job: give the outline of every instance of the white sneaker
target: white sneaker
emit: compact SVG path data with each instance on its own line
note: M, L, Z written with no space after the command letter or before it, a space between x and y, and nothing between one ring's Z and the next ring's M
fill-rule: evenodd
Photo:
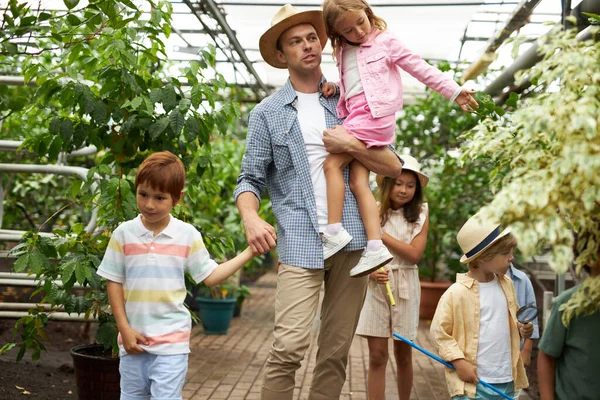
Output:
M335 254L345 247L352 240L352 236L342 227L339 232L335 235L330 235L324 232L322 237L323 245L323 249L324 259L327 259Z
M361 277L367 275L381 267L387 264L393 259L393 255L389 251L386 246L382 245L377 251L370 251L364 250L358 263L355 267L351 269L350 274L351 277Z

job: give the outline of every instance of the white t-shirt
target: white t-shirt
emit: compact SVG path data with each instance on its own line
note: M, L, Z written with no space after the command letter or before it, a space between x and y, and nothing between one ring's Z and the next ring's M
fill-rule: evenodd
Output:
M486 283L479 282L480 294L480 319L479 340L477 358L477 372L480 378L489 383L505 383L513 381L511 358L511 344L508 307L506 297L496 275L494 280Z
M344 47L342 56L343 60L343 82L346 89L345 95L345 99L348 99L364 91L360 76L356 55L357 46L346 45Z
M323 132L326 128L325 113L324 109L319 100L319 93L312 93L308 94L304 93L296 92L297 96L296 106L298 119L304 140L310 171L311 178L314 190L319 228L320 232L324 231L327 224L327 200L326 181L323 168L324 161L329 154L325 149L323 142Z

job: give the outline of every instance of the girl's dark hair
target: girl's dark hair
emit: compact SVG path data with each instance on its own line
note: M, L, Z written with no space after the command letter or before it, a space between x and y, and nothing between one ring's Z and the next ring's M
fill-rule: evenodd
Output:
M380 175L378 175L376 180L379 188L380 200L380 216L381 226L384 226L387 221L392 210L390 198L390 193L395 183L396 178L387 177ZM403 170L410 173L415 177L416 183L415 192L413 198L408 203L403 206L403 215L407 221L413 223L417 221L422 209L423 199L423 190L417 174L412 171Z

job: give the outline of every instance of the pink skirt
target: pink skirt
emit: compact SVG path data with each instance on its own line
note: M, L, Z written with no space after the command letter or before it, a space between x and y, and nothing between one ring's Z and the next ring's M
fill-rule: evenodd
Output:
M385 146L393 143L395 138L396 122L395 115L393 114L379 118L374 118L372 115L364 93L364 91L346 100L346 104L349 114L344 121L343 125L350 135L362 141L369 148L375 146Z

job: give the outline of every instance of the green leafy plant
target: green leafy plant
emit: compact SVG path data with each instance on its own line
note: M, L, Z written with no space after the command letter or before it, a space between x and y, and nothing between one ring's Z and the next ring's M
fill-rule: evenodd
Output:
M465 158L469 162L484 157L491 159L496 165L490 176L496 188L494 199L484 208L487 212L513 228L519 240L519 248L527 256L538 254L544 248L550 248L548 263L553 270L562 275L575 261L577 271L588 261L595 260L600 240L600 228L597 222L600 211L600 177L596 172L600 167L600 80L598 66L600 42L576 40L574 32L556 28L538 42L543 59L537 65L519 75L519 82L529 78L534 85L530 96L524 99L517 110L498 120L485 119L466 135ZM600 310L600 279L587 279L581 289L586 296L573 296L566 307L565 319ZM578 238L588 238L579 242L578 257L574 257L574 232Z
M201 297L207 297L215 299L219 299L234 298L241 302L246 297L251 294L249 288L245 285L240 285L235 283L231 281L225 281L221 283L212 287L202 284L198 287L197 295Z
M239 105L232 101L220 102L230 91L223 78L213 70L216 51L209 45L199 53L197 59L182 67L178 77L169 76L164 40L171 32L171 4L163 1L146 3L151 13L145 14L128 0L93 0L80 7L77 0L65 0L68 12L34 10L26 3L10 0L3 12L0 25L0 69L22 75L27 86L22 90L0 85L0 117L3 129L11 129L11 137L24 139L24 146L33 154L27 162L54 163L61 152L68 152L87 145L95 145L99 151L95 158L85 160L90 169L86 180L70 179L60 197L54 197L58 210L66 217L61 225L47 215L43 223L54 234L50 237L42 235L39 225L28 233L12 252L18 258L13 269L35 275L40 283L37 290L53 308L97 318L100 326L95 340L115 350L117 329L109 310L104 285L95 272L103 255L111 232L120 223L137 215L133 184L135 169L150 152L167 149L181 158L187 170L187 190L193 195L213 184L202 176L212 168L213 154L210 141L216 136L225 134L239 118ZM16 322L15 335L20 331L21 341L4 344L0 353L19 346L18 360L23 357L27 349L33 349L32 358L38 358L42 350L48 313L30 309L29 315ZM206 235L209 252L219 258L231 250L232 240L219 239L202 225L195 225ZM190 222L198 221L193 198L188 195L188 201L173 210L177 217ZM98 209L98 228L93 232L85 232L84 221L94 208Z
M425 98L419 99L413 104L404 107L403 114L397 122L399 133L397 137L397 146L399 150L405 149L420 162L425 173L431 177L425 192L425 200L429 205L429 225L428 240L423 257L419 265L419 273L422 279L433 281L442 278L453 280L456 273L465 271L464 265L459 263L460 249L456 241L456 234L464 222L492 197L489 184L489 173L495 165L481 158L476 161L463 163L460 159L460 149L466 141L460 135L476 125L482 118L497 119L504 114L504 109L496 106L490 96L483 93L476 93L475 98L480 106L476 113L465 113L455 104L450 102L436 92L427 89ZM442 71L450 67L441 65Z

